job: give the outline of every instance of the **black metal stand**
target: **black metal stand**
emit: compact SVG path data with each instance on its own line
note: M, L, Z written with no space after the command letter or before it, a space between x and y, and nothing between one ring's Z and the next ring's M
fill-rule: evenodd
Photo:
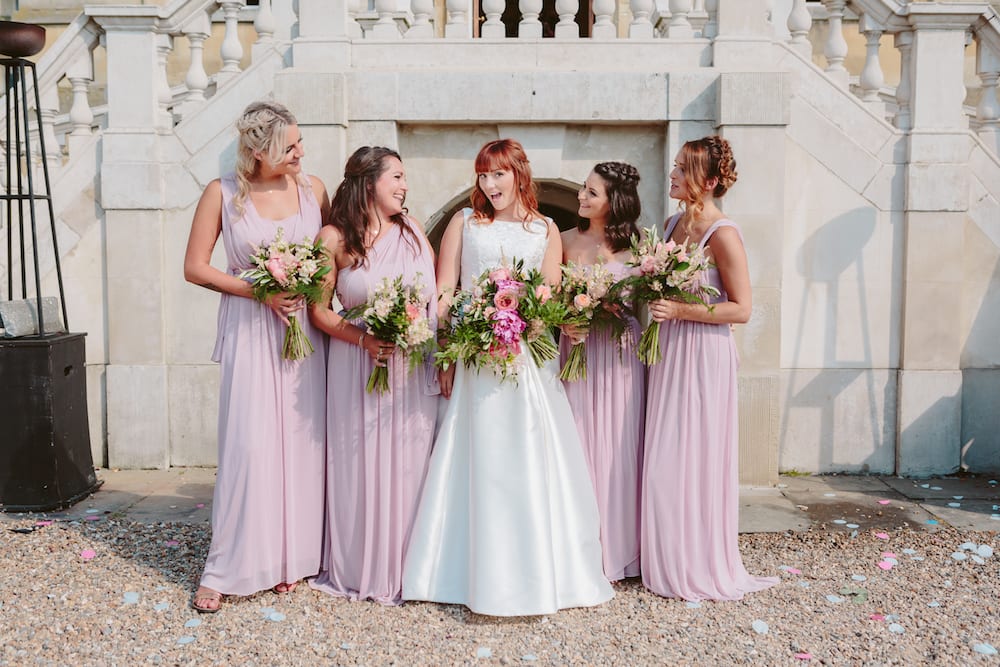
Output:
M5 58L0 60L5 72L6 108L6 190L0 197L0 201L6 201L7 241L7 266L8 300L14 300L15 278L13 274L14 258L13 238L15 225L14 208L16 203L17 227L20 250L20 299L29 298L26 264L25 235L25 207L29 212L32 256L34 271L34 294L36 298L39 335L44 335L45 329L43 317L37 226L36 201L43 200L47 203L63 323L67 331L69 330L54 213L51 196L49 172L46 158L37 73L33 62L20 58ZM35 105L35 117L42 169L44 177L44 194L37 193L34 180L28 98L28 83L27 74L30 69ZM16 184L12 181L16 171Z

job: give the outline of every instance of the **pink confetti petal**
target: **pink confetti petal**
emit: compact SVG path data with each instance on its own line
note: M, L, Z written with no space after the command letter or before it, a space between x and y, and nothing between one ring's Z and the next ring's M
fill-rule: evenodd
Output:
M40 520L35 523L35 525L39 527L43 527L51 525L54 523L52 520Z
M91 515L91 516L84 517L86 521L99 521L101 517Z
M169 540L165 542L165 546L170 547L178 546L179 545L179 541L175 540Z
M890 552L883 552L882 555L883 558L897 558L897 554Z
M887 505L891 503L891 500L886 499L882 499L877 501L879 505Z
M880 568L887 571L892 569L893 565L891 562L886 561L882 561L877 564L879 568Z
M869 616L870 620L871 620L880 622L885 620L885 616L881 614L872 614Z
M200 509L205 507L205 504L203 503L198 503L197 505L196 503L196 508L198 508Z
M809 653L803 652L794 654L794 658L800 660L810 660L814 657Z
M889 535L883 532L882 532L874 534L876 535L874 536L879 539L887 540L889 539Z
M797 575L801 574L801 569L791 567L786 570L789 574Z
M96 552L91 549L85 549L81 551L80 556L84 560L88 560L92 559L96 556Z

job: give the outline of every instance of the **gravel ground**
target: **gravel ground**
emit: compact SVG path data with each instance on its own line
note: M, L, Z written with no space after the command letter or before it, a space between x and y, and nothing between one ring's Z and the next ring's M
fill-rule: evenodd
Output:
M414 602L395 608L332 598L302 586L288 596L266 592L247 598L230 598L218 615L198 615L187 606L208 546L208 525L175 524L142 525L112 514L91 521L54 523L38 527L34 519L15 520L0 527L0 665L372 665L491 664L850 665L1000 665L991 647L1000 647L1000 565L996 556L972 558L974 545L1000 549L997 533L962 533L946 528L933 532L904 529L887 533L814 530L800 533L742 535L740 540L746 566L753 573L781 575L780 585L737 602L691 604L654 596L633 579L617 586L614 600L597 608L568 610L546 617L500 619L475 615L458 606ZM887 553L899 563L887 569L879 566Z

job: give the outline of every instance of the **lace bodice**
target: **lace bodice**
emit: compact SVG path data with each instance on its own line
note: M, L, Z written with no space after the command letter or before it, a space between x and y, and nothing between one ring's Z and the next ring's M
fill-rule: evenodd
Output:
M511 263L516 259L523 260L525 270L540 269L547 246L547 223L543 220L535 220L526 226L520 222L498 221L488 224L479 224L472 219L472 209L464 209L465 221L463 232L461 267L461 283L464 288L470 286L474 280L487 269L499 266L504 262Z

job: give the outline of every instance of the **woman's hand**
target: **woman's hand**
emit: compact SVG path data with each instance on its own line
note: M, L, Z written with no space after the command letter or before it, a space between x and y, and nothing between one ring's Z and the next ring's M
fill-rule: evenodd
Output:
M286 325L290 324L288 317L305 308L305 298L301 295L296 295L285 292L269 295L264 302Z
M365 350L374 362L376 366L383 367L387 366L389 360L396 350L396 344L379 339L365 332L362 337L361 347Z
M559 325L562 333L569 337L570 342L574 345L584 342L589 333L589 328L581 325L568 324Z
M455 364L453 364L445 370L439 370L439 382L441 395L446 399L450 398L453 389L456 370Z
M667 299L658 299L649 302L648 305L650 315L655 322L662 322L669 319L682 319L681 303Z

